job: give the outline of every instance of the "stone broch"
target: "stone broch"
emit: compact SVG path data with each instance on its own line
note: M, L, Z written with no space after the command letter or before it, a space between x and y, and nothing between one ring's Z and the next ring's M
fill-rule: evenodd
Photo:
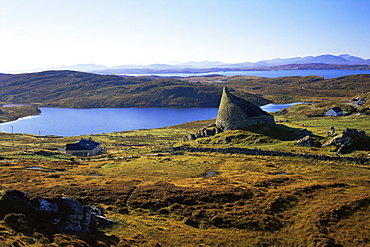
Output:
M216 127L220 128L224 131L229 130L244 129L250 126L261 124L274 124L275 122L274 117L264 111L258 106L252 102L242 98L236 96L230 93L226 87L224 87L216 121Z

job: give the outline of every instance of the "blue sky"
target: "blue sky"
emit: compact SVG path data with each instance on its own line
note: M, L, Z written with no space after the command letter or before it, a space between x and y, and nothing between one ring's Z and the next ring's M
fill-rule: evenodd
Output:
M339 55L344 53L370 59L370 0L207 0L22 0L0 0L0 72L40 68L47 68L66 65L95 63L100 65L113 66L129 64L142 64L199 61L219 61L227 63L254 62L266 59L328 54Z

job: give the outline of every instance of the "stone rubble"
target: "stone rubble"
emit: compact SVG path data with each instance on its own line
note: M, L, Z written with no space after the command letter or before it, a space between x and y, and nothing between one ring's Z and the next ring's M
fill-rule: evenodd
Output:
M7 205L8 208L1 210L11 211L19 207L24 211L29 211L21 213L39 212L50 219L50 224L56 226L57 232L90 232L92 225L98 223L106 225L115 224L116 222L103 216L103 210L95 206L83 205L77 201L67 197L59 197L51 199L37 198L30 200L25 193L15 190L9 190L3 195L0 201L1 205Z

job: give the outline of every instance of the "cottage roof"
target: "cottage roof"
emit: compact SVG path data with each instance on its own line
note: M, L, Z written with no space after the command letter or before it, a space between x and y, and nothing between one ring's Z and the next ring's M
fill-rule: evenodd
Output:
M98 146L100 145L100 143L90 140L85 139L81 139L81 140L74 144L67 144L66 146L66 150L92 150Z
M335 107L331 108L332 110L338 113L338 112L342 112L343 110L339 107Z

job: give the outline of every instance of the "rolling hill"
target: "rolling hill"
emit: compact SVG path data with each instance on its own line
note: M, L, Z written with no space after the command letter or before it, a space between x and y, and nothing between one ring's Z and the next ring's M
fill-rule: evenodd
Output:
M43 71L45 72L10 75L0 75L0 85L2 89L0 95L0 102L7 103L20 103L37 104L38 106L59 107L84 108L115 107L218 107L221 93L221 86L207 84L187 82L174 79L156 79L140 77L123 77L112 75L99 75L88 73L72 71ZM260 105L272 102L260 96L248 93L241 93L242 96Z
M327 79L319 76L307 76L305 77L297 76L274 78L268 78L249 76L229 76L231 77L217 75L201 77L190 77L182 79L191 82L199 82L228 87L240 91L250 92L264 97L276 103L305 101L306 102L320 102L349 100L353 97L365 97L366 93L370 92L370 75L366 74L357 74L359 75L345 76Z

